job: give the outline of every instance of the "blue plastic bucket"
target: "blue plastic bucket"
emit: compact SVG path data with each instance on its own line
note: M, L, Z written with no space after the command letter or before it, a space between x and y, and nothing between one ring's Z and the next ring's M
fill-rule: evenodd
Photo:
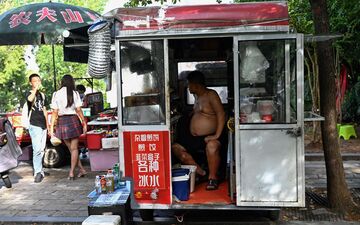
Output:
M172 185L173 195L175 195L178 199L182 201L186 201L189 199L190 191L190 178L189 173L190 175L190 170L185 168L180 168L176 169L173 169L172 172Z

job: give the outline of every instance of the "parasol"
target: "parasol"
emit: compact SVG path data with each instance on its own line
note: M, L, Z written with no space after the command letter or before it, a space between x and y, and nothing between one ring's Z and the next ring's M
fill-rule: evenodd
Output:
M0 45L38 45L45 44L52 45L52 49L54 76L54 87L56 90L56 76L54 52L54 44L63 44L63 31L90 25L101 16L97 13L89 9L77 6L60 3L50 2L46 3L38 3L30 4L15 8L9 10L0 15Z

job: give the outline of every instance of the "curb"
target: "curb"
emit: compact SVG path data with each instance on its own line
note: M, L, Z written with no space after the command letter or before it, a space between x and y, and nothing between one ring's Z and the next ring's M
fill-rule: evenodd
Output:
M324 159L324 153L305 153L305 161L323 161ZM341 153L343 161L349 161L356 160L360 160L360 153Z
M27 224L31 223L48 224L80 224L88 217L59 217L39 216L0 216L0 224Z

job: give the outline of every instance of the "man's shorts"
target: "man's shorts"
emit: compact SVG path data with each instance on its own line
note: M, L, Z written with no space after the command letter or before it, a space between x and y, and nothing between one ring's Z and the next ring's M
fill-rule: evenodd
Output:
M193 136L190 131L190 127L191 117L184 116L179 119L179 120L177 124L177 140L176 142L183 146L189 154L193 155L197 153L200 150L205 151L206 147L206 142L205 144L204 138L207 136Z

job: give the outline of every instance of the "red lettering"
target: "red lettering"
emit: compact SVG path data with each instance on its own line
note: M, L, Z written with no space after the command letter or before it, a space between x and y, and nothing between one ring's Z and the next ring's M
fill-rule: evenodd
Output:
M75 11L70 10L72 9L65 9L65 11L61 11L61 13L65 22L65 23L69 24L67 23L84 23L84 21L80 13L81 12Z
M54 10L52 10L47 7L43 7L41 10L37 11L36 17L37 16L39 16L39 19L36 21L39 22L45 19L46 18L47 18L52 22L54 22L58 20L54 17L58 16L56 15L56 11Z
M9 21L10 28L13 28L19 26L20 24L24 24L27 25L31 22L30 17L30 15L33 13L31 12L21 12L18 14L13 14L10 19L10 23Z
M86 13L90 18L91 19L94 21L95 21L99 18L93 14L89 12L86 12Z

